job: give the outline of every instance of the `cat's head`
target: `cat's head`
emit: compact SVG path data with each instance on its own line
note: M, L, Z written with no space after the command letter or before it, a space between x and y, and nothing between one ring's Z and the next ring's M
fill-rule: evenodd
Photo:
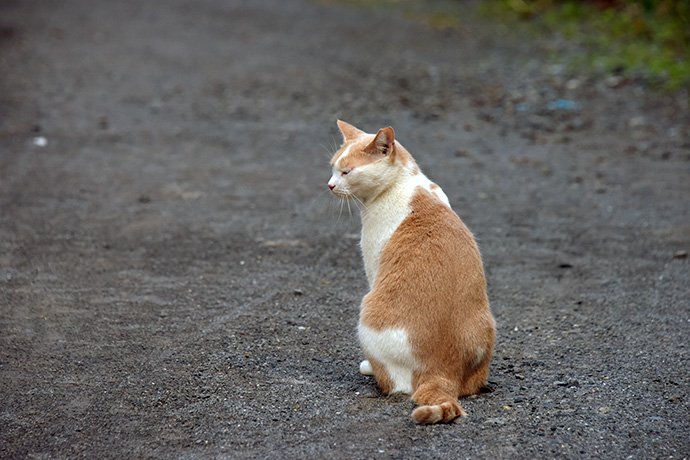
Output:
M417 166L409 153L396 141L394 132L391 127L380 129L375 135L366 133L345 122L338 120L337 124L344 138L344 143L331 159L332 175L327 185L335 195L341 198L356 198L364 202L372 200L400 179L401 175L414 174L417 170Z

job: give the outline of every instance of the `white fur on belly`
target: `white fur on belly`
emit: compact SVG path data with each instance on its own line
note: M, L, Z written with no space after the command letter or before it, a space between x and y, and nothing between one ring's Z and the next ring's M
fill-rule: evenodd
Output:
M386 329L382 331L377 331L360 324L358 330L360 342L366 354L379 362L383 363L393 382L394 386L393 392L412 393L412 373L419 366L413 356L407 334L404 329Z

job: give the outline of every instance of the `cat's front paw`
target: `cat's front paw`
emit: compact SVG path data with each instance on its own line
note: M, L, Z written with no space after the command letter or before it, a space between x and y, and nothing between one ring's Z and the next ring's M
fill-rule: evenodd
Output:
M369 361L365 360L360 363L360 364L359 368L362 375L374 375L373 369Z

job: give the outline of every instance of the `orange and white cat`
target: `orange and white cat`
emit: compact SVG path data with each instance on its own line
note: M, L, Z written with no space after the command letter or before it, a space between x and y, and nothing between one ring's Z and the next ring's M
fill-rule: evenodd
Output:
M481 256L472 234L450 207L448 199L442 190L422 173L410 154L395 138L393 128L380 129L376 135L366 133L339 119L338 124L345 142L332 158L332 176L327 184L336 196L345 199L353 198L361 201L362 236L361 247L370 290L361 303L358 337L367 359L360 364L360 373L374 376L384 394L399 392L408 393L419 406L411 414L418 423L448 422L466 414L458 401L459 397L478 393L486 381L495 339L495 321L490 311Z

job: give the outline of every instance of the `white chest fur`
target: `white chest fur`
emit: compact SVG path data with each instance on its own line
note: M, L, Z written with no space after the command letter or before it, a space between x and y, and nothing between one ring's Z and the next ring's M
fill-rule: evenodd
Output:
M366 210L362 214L362 227L361 246L366 273L370 287L373 286L378 270L382 250L396 229L409 213L409 200L401 200L403 199L382 203L374 203L371 207L367 206Z
M362 214L362 225L361 246L366 274L371 288L373 285L378 271L381 253L384 247L394 232L411 211L410 204L416 188L420 186L434 194L445 204L449 205L447 197L440 188L436 186L423 174L420 172L392 186L388 192L365 204Z

